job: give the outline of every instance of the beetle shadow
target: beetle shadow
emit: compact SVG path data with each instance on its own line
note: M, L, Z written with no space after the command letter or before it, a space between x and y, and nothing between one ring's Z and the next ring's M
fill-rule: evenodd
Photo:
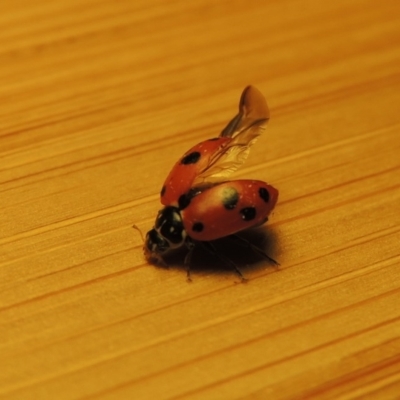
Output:
M233 238L225 237L211 242L215 248L215 252L207 251L201 243L197 242L190 261L190 272L192 280L196 280L196 274L219 274L236 273L232 265L223 259L228 259L232 263L241 271L246 279L249 272L265 271L266 267L278 268L278 267L265 257L255 251L250 247ZM243 231L236 235L243 239L260 250L279 263L279 260L276 259L278 239L276 231L270 228L263 227ZM182 248L164 258L169 266L187 271L188 267L184 262L188 250Z

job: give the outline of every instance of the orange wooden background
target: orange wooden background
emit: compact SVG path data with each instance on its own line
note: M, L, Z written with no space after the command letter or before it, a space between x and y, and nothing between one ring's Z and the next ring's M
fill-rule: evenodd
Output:
M0 339L0 398L13 399L400 399L400 4L397 0L320 2L315 0L250 1L200 1L19 0L0 3ZM218 133L235 113L241 91L248 83L256 86L266 95L271 111L271 121L236 177L265 180L280 189L280 200L268 224L250 237L281 262L278 270L260 261L242 269L250 282L236 285L237 276L211 257L196 252L193 262L193 284L187 283L182 265L164 269L145 263L140 235L130 227L135 222L144 232L151 228L160 205L159 192L168 170L189 147ZM223 241L220 251L242 264L252 255L235 251Z

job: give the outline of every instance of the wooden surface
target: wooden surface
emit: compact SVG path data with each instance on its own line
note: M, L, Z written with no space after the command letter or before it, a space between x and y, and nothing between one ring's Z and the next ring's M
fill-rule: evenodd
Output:
M400 4L398 0L321 2L316 0L250 1L122 1L102 0L37 1L20 0L0 3L1 50L0 75L1 92L0 183L0 398L10 399L400 399L400 107ZM151 228L160 205L159 191L169 169L184 152L198 142L216 136L236 111L240 93L247 84L254 84L266 95L271 111L271 121L236 177L266 180L280 190L280 199L268 225L258 230L253 239L282 264L278 270L242 251L236 255L224 241L220 250L240 264L253 260L243 271L250 282L236 285L237 277L214 258L197 251L193 261L193 284L187 283L181 257L169 270L147 264L143 256L141 235L131 227L134 222L145 232Z

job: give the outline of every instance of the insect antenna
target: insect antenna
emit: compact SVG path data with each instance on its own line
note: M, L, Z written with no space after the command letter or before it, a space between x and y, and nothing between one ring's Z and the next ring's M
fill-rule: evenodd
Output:
M142 232L139 227L135 224L131 227L138 231L141 237L143 242L145 242L145 240Z

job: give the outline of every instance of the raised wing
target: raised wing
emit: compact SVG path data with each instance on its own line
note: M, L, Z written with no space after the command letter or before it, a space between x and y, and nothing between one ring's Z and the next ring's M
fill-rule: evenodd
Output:
M206 168L195 178L193 186L198 186L221 181L225 179L242 165L247 158L251 147L265 128L265 126L269 118L269 110L265 99L259 90L252 86L247 86L242 93L239 104L239 112L228 124L221 132L220 137L231 138L231 140L226 142L219 151L212 156Z

